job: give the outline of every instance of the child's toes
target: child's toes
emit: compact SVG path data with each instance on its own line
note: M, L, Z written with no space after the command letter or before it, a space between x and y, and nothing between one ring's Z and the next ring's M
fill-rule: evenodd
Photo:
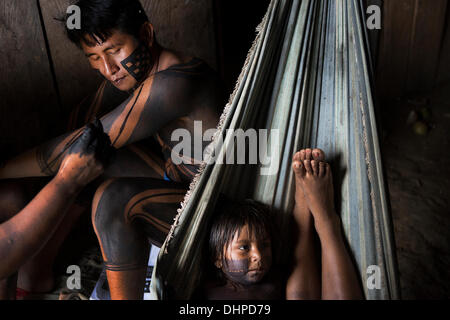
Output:
M311 161L309 160L304 160L303 162L305 169L306 172L310 174L313 174L313 170L311 165Z
M331 180L332 182L332 176L331 167L329 163L325 163L324 168L325 166L324 171L324 176Z
M293 157L292 162L293 160L293 164L296 161L303 161L301 154L302 153L300 152L304 150L300 150L300 151L296 152Z
M311 160L311 164L312 170L314 175L317 176L319 175L319 162L315 160Z
M308 149L305 149L305 160L312 160L312 150L310 148L306 148Z
M323 161L325 158L325 154L323 150L317 148L312 151L312 155L313 159L319 161Z
M326 173L326 163L322 161L320 161L319 164L319 177L324 177L324 176Z
M303 164L302 161L296 160L294 160L292 166L294 172L296 176L300 178L304 176L305 172L305 169Z
M306 159L306 151L307 150L303 149L299 151L300 155L300 160L303 161Z

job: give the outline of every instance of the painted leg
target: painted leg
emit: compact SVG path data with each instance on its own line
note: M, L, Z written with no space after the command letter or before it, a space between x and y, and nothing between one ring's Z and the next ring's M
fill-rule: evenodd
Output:
M95 195L92 210L92 220L99 242L107 271L107 276L111 295L111 299L117 300L142 299L149 251L150 247L149 240L159 246L163 243L175 216L176 211L186 192L186 185L178 183L148 178L122 178L110 180L101 185Z

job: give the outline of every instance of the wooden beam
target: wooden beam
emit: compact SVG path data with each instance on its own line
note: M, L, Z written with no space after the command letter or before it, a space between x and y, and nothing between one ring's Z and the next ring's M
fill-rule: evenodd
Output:
M84 97L94 92L99 85L102 79L95 71L91 69L89 63L81 49L69 41L66 35L64 23L54 19L63 17L68 7L74 1L68 0L39 0L45 25L45 29L47 34L50 50L62 103L66 114L73 108L79 104Z
M445 22L447 0L437 0L433 1L421 0L397 0L384 2L383 19L383 27L380 46L377 75L377 81L378 91L383 99L387 99L428 92L433 88L436 80L436 74Z
M416 3L413 31L413 36L411 40L406 87L406 93L415 92L426 93L432 90L436 82L436 76L439 63L439 55L443 37L445 23L447 4L447 0L417 0Z
M383 21L378 65L377 76L377 82L378 92L383 98L399 96L404 92L405 86L405 78L408 68L408 57L412 35L412 30L415 5L415 1L409 0L396 0L394 1L385 1L383 12Z
M37 3L32 1L1 0L0 5L0 57L2 67L0 82L0 143L3 154L6 150L12 153L16 153L41 142L52 134L55 123L58 119L59 106L47 54Z
M445 29L446 27L445 33L443 39L443 43L440 54L439 65L437 77L437 85L439 85L450 82L450 25L449 21L450 15L450 9L448 6L447 11L447 19Z
M209 0L166 0L162 1L158 0L141 0L149 19L155 28L157 40L165 47L204 59L209 65L217 70L216 38L213 17L213 3Z

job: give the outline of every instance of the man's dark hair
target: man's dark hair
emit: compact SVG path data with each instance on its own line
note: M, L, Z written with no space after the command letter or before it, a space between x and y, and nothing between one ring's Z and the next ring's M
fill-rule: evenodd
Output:
M249 233L255 235L258 240L264 240L263 237L268 236L272 242L274 242L275 222L274 215L268 206L250 199L245 200L235 201L221 195L218 201L210 230L209 243L209 256L214 264L216 260L223 253L224 247L230 244L236 232L238 232L247 224L249 229Z
M81 29L70 29L66 28L67 33L70 40L79 46L83 40L88 46L95 46L98 42L89 42L85 36L89 36L96 40L98 39L102 42L106 41L112 34L114 30L120 31L133 36L137 39L139 39L140 30L142 25L149 20L139 0L78 0L75 4L81 9ZM66 21L70 16L66 16Z

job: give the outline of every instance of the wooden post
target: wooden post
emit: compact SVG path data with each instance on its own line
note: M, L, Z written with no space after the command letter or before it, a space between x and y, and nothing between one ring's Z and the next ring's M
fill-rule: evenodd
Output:
M388 99L416 93L425 93L430 91L435 83L442 38L444 28L447 5L447 0L436 0L432 1L422 0L392 0L384 1L383 26L378 63L377 78L378 91L383 99Z
M64 17L68 7L73 1L69 0L40 0L39 2L41 7L44 23L54 67L57 81L57 85L60 93L63 106L66 116L70 110L78 105L84 97L95 92L102 79L95 71L91 69L89 63L82 50L68 40L66 34L64 22L58 21L54 19Z
M39 143L53 134L53 129L57 121L60 109L51 72L38 9L37 1L25 1L4 0L0 1L0 71L1 75L0 80L0 134L1 158L6 157L5 152L14 154Z

